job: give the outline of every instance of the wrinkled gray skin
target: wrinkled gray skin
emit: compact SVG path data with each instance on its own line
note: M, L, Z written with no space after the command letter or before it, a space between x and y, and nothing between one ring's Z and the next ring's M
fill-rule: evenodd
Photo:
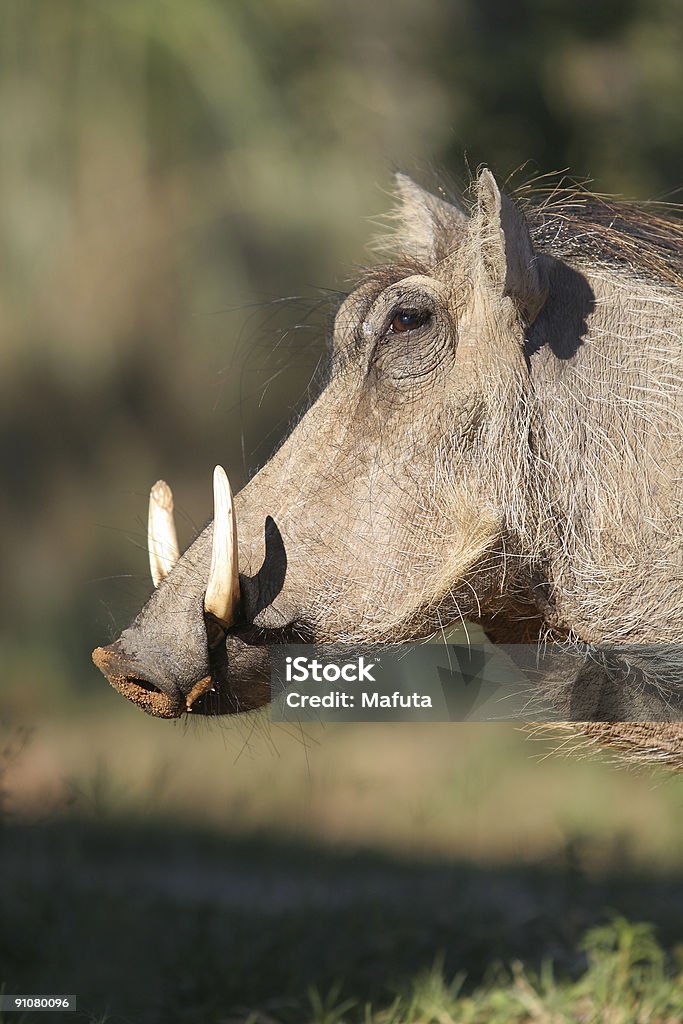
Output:
M423 637L464 619L480 621L493 641L534 641L546 636L564 643L626 645L679 642L683 615L681 371L682 294L673 276L658 273L656 231L643 215L622 228L629 259L619 259L620 237L603 226L600 244L592 238L589 213L548 206L530 234L524 215L484 170L474 184L472 208L467 214L399 176L394 250L399 259L371 275L346 299L336 316L329 383L276 454L236 497L242 601L241 619L210 653L202 604L210 560L212 525L206 528L115 644L94 654L96 662L122 693L149 712L171 718L183 713L189 698L194 713L234 713L258 707L268 700L269 645L292 639L324 641L399 641ZM556 693L568 717L618 720L585 727L588 734L664 762L683 760L683 725L642 725L643 720L681 721L677 670L621 679L607 713L578 687Z

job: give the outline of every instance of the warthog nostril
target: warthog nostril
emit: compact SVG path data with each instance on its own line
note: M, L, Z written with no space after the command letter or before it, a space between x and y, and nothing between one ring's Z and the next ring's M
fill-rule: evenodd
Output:
M146 680L138 678L130 678L126 680L128 683L146 691L150 693L158 693L162 692L156 685Z
M131 666L116 648L116 644L109 647L97 648L93 651L92 660L115 689L134 704L153 716L165 718L177 718L185 711L185 702L178 696L169 694L163 691L154 683L131 671Z

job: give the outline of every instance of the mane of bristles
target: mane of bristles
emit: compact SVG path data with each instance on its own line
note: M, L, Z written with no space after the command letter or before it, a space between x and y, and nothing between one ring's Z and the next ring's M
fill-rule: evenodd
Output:
M573 262L627 268L638 276L649 278L676 288L683 288L683 205L659 203L640 203L599 196L579 187L540 192L531 190L527 197L515 197L524 210L536 249Z
M515 198L523 208L536 250L561 259L579 268L621 271L640 281L651 281L661 291L680 294L683 287L683 206L675 204L631 202L597 195L582 187L562 188L540 192L532 187ZM571 743L587 750L592 746L611 749L622 759L629 763L683 770L683 722L586 722L557 724L545 727L550 733L565 729ZM676 343L673 338L669 341L672 354Z
M550 402L543 404L546 363L541 356L534 367L533 387L526 387L526 378L488 373L486 385L496 389L474 459L487 470L478 522L469 524L465 536L472 549L487 550L488 540L473 541L478 527L495 541L499 524L492 510L504 509L506 534L517 546L504 551L506 599L525 611L525 567L551 563L552 580L571 609L570 626L599 623L605 645L645 644L618 667L628 666L634 721L574 721L541 725L542 732L562 737L575 753L608 748L624 763L683 770L683 727L671 707L683 698L683 673L678 626L683 616L683 596L677 583L658 593L654 580L672 581L680 566L669 567L675 539L670 528L683 507L677 490L666 505L656 482L669 481L683 445L682 301L683 297L683 206L663 203L640 203L599 195L577 185L542 188L532 181L511 195L525 215L535 250L578 271L561 277L568 282L583 279L594 303L576 361L564 365ZM412 273L467 275L468 261L481 253L478 179L474 179L465 199L431 196L405 184L389 219L393 232L384 233L374 247L388 262L361 280L379 288ZM457 479L448 490L459 424L441 446L437 467L438 503L434 513L433 496L424 505L441 530L438 548L449 556L422 577L422 607L434 609L429 624L438 636L442 612L465 558L452 532L452 513L459 496ZM649 621L631 595L640 579L661 616L651 662L641 626ZM570 630L566 638L546 624L540 643L554 642L584 658L589 637ZM526 438L563 438L576 416L578 441L588 438L587 451L571 444L527 445ZM658 692L670 721L644 721L650 709L637 703L651 692ZM405 636L405 620L388 621L385 609L377 631L387 631L388 641ZM483 558L464 579L476 595L478 573L485 577L492 563ZM641 520L648 524L648 554L640 550ZM591 411L588 426L581 418L583 408ZM623 498L628 481L632 487L629 503ZM669 545L655 546L660 533ZM593 531L596 520L610 527Z
M678 289L683 288L683 204L660 202L639 202L596 193L580 183L565 184L566 178L550 187L541 184L548 176L523 182L510 195L524 212L535 247L539 251L576 264L625 268L641 278L649 278ZM396 190L394 207L376 221L380 230L371 240L369 249L394 266L388 272L393 274L405 261L407 274L411 264L419 266L413 272L423 272L426 262L424 252L416 252L414 234L420 230L414 211L407 208ZM429 196L434 252L430 264L446 259L462 240L468 217L472 213L476 181L474 176L463 196L442 188L440 196ZM373 276L381 273L382 267L372 269Z

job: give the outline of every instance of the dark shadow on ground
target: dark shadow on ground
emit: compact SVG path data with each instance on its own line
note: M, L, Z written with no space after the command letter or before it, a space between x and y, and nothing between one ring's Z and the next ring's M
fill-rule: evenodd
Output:
M337 982L351 999L382 1005L410 978L443 956L446 977L466 970L468 987L477 985L496 962L520 961L532 968L552 957L559 973L575 977L584 966L576 943L588 928L617 912L635 920L653 921L665 950L680 942L683 917L683 874L653 879L629 867L627 857L616 851L609 869L597 874L582 869L580 849L572 848L554 862L481 867L472 863L394 859L376 852L345 852L264 835L226 837L169 823L64 819L52 823L4 825L0 831L1 924L0 929L0 980L5 992L77 993L80 1011L63 1020L88 1020L109 1012L108 1020L144 1024L225 1020L251 1006L266 1009L279 1019L296 1020L311 984L324 993Z

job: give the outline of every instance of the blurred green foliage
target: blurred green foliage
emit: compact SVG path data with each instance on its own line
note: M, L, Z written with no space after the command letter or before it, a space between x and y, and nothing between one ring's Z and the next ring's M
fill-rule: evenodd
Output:
M387 211L392 168L401 166L429 185L443 169L456 183L483 160L505 181L568 168L600 190L671 198L680 184L683 130L683 8L678 0L451 0L373 0L263 0L249 4L224 0L5 0L0 5L0 443L2 454L3 587L0 606L5 692L22 705L98 685L87 652L118 627L148 592L144 535L147 488L161 475L174 484L187 542L210 511L210 471L221 460L240 486L285 431L323 351L323 334L338 291L345 289L373 229L367 219Z

